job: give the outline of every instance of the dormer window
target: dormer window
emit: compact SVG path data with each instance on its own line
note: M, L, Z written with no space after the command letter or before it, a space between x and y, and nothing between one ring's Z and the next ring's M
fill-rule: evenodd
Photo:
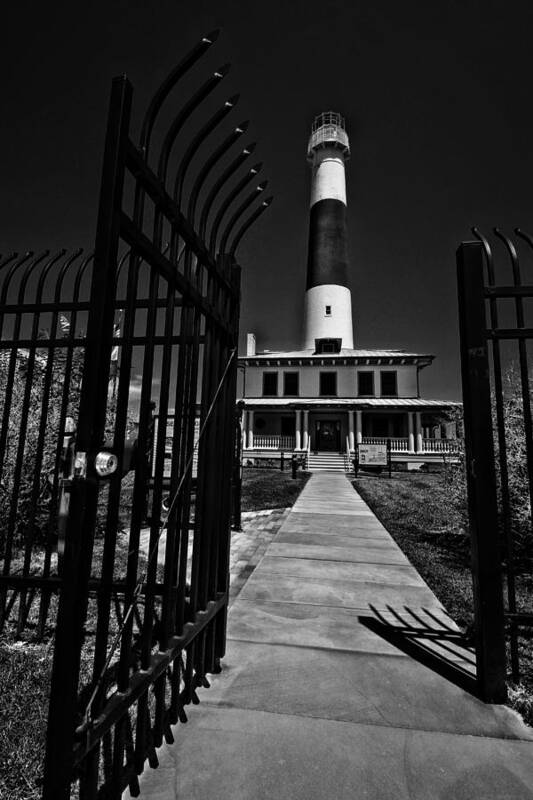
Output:
M327 316L331 316L332 311L331 310L331 305L326 305L325 308L325 315Z
M315 339L315 351L317 354L330 353L339 353L341 349L342 339L328 339Z

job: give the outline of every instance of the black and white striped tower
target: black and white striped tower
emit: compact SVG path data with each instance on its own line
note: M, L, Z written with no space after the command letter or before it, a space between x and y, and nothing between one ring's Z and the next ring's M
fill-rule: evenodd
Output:
M306 289L304 311L303 349L315 349L316 339L342 339L341 348L353 349L353 337L351 295L348 285L348 258L347 254L345 162L350 154L348 138L343 117L335 112L325 112L316 117L312 127L307 156L312 168L309 241Z

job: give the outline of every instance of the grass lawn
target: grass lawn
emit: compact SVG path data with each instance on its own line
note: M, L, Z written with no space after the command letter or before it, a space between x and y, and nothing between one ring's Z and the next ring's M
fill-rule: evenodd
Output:
M353 484L387 529L457 624L470 636L473 629L473 600L469 537L460 524L452 506L442 474L418 474L397 472L390 478L379 476L367 476L356 479ZM522 675L521 687L510 689L511 704L521 712L528 723L533 725L533 667L532 638L525 636L519 638ZM533 604L533 580L528 573L517 582L517 601L519 610L529 610Z
M298 471L296 479L292 479L290 466L286 471L257 468L244 468L243 472L242 493L242 511L256 511L265 509L284 508L292 506L310 476L309 473Z
M0 638L0 685L2 689L0 699L0 800L36 800L41 797L41 787L53 653L53 627L58 598L53 594L44 641L35 641L35 630L38 613L38 601L33 604L29 617L30 624L23 632L19 641L15 637L16 613L11 617ZM87 633L81 657L81 674L90 679L92 671L97 614L95 599L89 601L86 628ZM127 566L128 540L126 535L118 534L115 564L115 579L124 578ZM95 540L93 563L95 567L94 574L99 574L103 548L103 538ZM115 618L112 614L110 626L113 633L117 630ZM77 794L74 787L73 798Z

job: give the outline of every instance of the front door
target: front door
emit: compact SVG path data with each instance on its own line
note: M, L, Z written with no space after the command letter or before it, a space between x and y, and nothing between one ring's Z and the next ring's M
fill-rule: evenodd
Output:
M319 451L340 451L340 421L320 420L316 422L316 449Z

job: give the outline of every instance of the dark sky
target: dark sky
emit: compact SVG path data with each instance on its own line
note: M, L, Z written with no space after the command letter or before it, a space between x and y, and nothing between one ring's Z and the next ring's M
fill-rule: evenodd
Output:
M0 73L2 106L1 145L0 252L51 247L92 247L110 80L116 74L127 73L135 88L134 106L139 115L164 75L204 33L222 26L221 37L193 76L191 87L203 82L212 69L229 60L233 68L217 92L216 106L235 91L242 93L239 105L224 130L243 119L253 120L247 140L258 140L257 154L276 200L242 245L238 256L243 268L242 333L255 330L261 350L299 346L307 244L309 172L304 155L311 122L317 113L331 109L345 114L353 152L348 169L348 216L356 347L399 347L436 354L436 363L423 374L422 388L426 397L460 398L454 251L474 223L487 230L496 224L509 231L516 225L533 232L532 4L467 0L375 2L232 2L225 0L110 2L19 3L4 14Z

